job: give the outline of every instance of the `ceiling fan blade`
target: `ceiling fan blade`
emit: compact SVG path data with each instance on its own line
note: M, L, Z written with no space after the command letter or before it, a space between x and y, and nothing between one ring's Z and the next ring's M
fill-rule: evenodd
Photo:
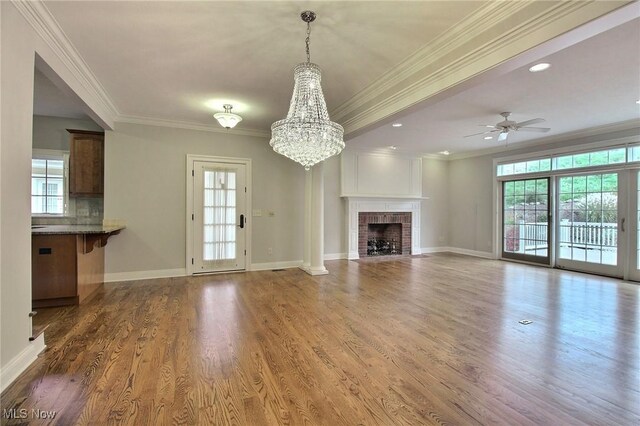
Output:
M495 129L493 130L487 131L474 134L464 136L465 138L468 137L482 135L499 131L499 129Z
M536 118L534 119L533 119L521 122L516 124L517 127L527 126L533 124L541 123L547 120L543 119L544 118Z
M518 127L518 131L522 130L526 131L541 132L546 132L550 131L550 128L534 127Z
M508 136L508 132L501 132L497 140L499 142L506 141Z

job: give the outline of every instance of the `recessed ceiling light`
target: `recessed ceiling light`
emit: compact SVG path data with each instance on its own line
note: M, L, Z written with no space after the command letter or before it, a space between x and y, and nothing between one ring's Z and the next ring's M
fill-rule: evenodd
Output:
M485 135L484 140L489 140L493 139L493 136L486 136Z
M439 152L440 154L445 155L450 155L450 152L446 150L444 151Z
M530 73L531 72L538 72L543 71L549 68L551 64L547 63L539 63L529 68Z
M397 148L397 146L393 145L392 145L388 147L389 149L396 150Z
M401 123L394 123L393 122L392 127L402 127L403 124Z

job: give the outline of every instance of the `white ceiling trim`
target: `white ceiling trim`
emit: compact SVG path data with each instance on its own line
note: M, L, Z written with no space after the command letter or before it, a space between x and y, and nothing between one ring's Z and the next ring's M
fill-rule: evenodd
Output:
M220 133L231 135L240 135L270 139L271 135L271 132L267 131L248 129L239 129L235 128L231 130L222 127L218 124L205 125L199 123L184 121L173 120L127 115L119 115L116 121L119 123L125 123L163 127L176 128L201 131Z
M333 119L343 125L346 134L351 134L438 94L536 46L622 6L622 2L594 2L569 1L560 3L552 2L493 2L457 25L452 31L428 45L332 112ZM518 15L528 8L532 8L533 17L515 26L518 21ZM451 62L446 59L447 55L453 54L467 44L466 54Z
M12 0L13 4L26 20L68 69L91 97L91 103L100 106L105 114L114 122L119 113L113 102L103 87L45 5L41 1Z
M482 33L483 29L497 24L511 16L514 12L526 6L526 2L490 2L479 10L462 20L448 31L421 48L350 99L332 111L332 117L340 118L361 107L382 93L394 87L418 73L444 56L467 43Z

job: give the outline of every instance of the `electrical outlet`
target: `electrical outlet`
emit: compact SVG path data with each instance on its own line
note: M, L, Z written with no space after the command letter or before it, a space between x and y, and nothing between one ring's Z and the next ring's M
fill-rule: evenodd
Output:
M77 209L77 216L84 217L90 216L89 215L89 209L85 208L80 208L82 209Z
M255 217L261 217L262 215L262 210L260 209L254 209L252 214L254 218Z
M273 251L271 247L270 246L267 250L267 253L270 257L273 253Z

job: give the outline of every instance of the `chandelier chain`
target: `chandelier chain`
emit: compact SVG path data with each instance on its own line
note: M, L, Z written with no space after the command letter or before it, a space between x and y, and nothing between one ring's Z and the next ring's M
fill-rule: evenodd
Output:
M310 22L307 22L307 36L305 41L306 43L306 48L307 62L310 62L310 33L311 31L310 26Z

